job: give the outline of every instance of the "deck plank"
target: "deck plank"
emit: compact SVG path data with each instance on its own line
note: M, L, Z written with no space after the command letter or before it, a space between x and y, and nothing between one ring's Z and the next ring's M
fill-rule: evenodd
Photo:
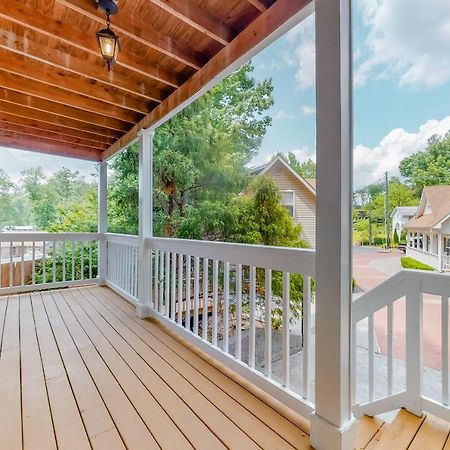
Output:
M53 301L51 292L44 292L42 295L43 304L47 315L61 355L73 390L81 412L92 447L96 450L125 450L125 446L107 409L67 329Z
M409 448L411 450L432 450L445 448L444 446L450 431L450 425L449 423L435 417L427 415Z
M374 437L383 425L384 422L380 419L375 417L362 416L359 420L357 426L356 442L355 449L364 449L368 444Z
M81 304L89 315L108 336L113 344L120 352L133 366L139 373L140 378L159 398L176 418L178 426L188 433L192 434L196 448L211 448L211 444L205 440L214 433L225 444L234 448L238 445L249 448L258 448L243 432L222 414L213 403L208 402L202 395L197 395L196 389L184 379L171 367L167 364L150 348L127 328L117 320L114 324L117 328L113 328L111 324L112 315L108 318L110 322L106 321L92 306L84 296L84 301L80 300ZM187 413L195 420L188 420L184 418ZM167 404L168 398L172 401ZM95 297L93 303L97 303Z
M44 309L40 293L31 294L31 300L34 316L36 331L41 353L42 361L55 431L56 438L59 450L87 450L91 448L82 419L61 358Z
M282 445L289 443L296 448L309 448L309 437L306 432L301 430L248 391L222 373L217 369L194 353L182 343L171 336L164 330L150 321L143 321L136 318L133 310L119 297L109 290L95 289L97 300L111 311L161 356L166 359L169 365L174 367L185 376L213 401L231 416L236 417L233 408L240 404L241 418L243 414L248 421L246 429L252 429L255 425L254 417L258 418L258 424L256 429L255 438L264 446L268 445L271 439L276 439L272 443L276 442L281 443L279 436L285 440ZM262 424L266 430L262 437L260 432ZM278 439L273 435L278 433Z
M391 450L400 450L407 449L413 440L417 432L421 426L425 418L426 417L417 417L403 409L401 409L394 420L389 426L388 430L383 435L375 447L376 449Z
M23 446L24 450L32 449L41 450L56 450L56 443L51 413L48 400L47 391L36 333L30 295L26 294L20 296L19 300L20 312L20 345L22 382L22 410L23 432Z
M66 304L60 291L53 291L52 295L54 303L60 314L71 337L78 350L85 365L92 377L100 394L108 408L116 426L125 443L126 447L135 450L143 450L158 449L159 447L154 438L151 434L116 380L106 364L99 355L94 345L90 341Z
M241 430L246 432L256 443L264 448L292 449L293 447L232 398L220 389L203 374L185 362L178 354L134 322L127 316L122 317L123 321L121 321L100 305L98 299L90 297L91 305L99 310L104 316L119 333L125 333L124 338L141 354L146 354L150 349L162 368L169 368L173 374L171 384L183 383L196 391L188 395L191 400L197 399L201 402L201 397L196 396L195 392L199 392L222 412L232 421L239 417L238 423Z
M152 371L127 344L123 342L124 351L120 345L114 346L119 337L113 333L108 333L107 329L98 321L98 317L90 311L84 311L78 303L81 295L72 290L63 293L67 303L83 328L98 350L143 419L150 428L158 443L163 448L171 448L175 449L192 448L190 443L177 427L170 417L155 399L147 388L145 383L146 377L149 381L148 385L159 391L157 383L151 376ZM194 414L189 415L190 411L184 411L184 420L194 429L197 418ZM203 448L223 448L217 440L208 443L208 439L204 439ZM203 427L197 437L198 439L205 438L205 433L209 431L206 427ZM160 394L160 400L168 402L170 398L163 390ZM172 409L177 408L180 401L176 397L172 403ZM160 385L165 383L161 381Z
M0 358L0 427L0 442L3 448L10 450L22 449L22 420L21 397L21 387L20 382L21 378L20 359L20 339L19 334L20 330L19 319L19 296L10 296L7 301L5 318L3 330L1 351ZM2 308L5 302L2 300Z

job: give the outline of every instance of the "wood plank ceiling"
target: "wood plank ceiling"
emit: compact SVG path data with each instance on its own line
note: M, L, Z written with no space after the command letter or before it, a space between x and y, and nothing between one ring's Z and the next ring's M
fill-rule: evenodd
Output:
M111 19L111 28L120 36L122 50L112 71L108 72L100 55L94 32L105 26L105 14L97 8L95 0L1 0L0 6L0 146L24 149L93 160L101 160L111 155L135 138L140 128L148 127L198 91L214 77L307 4L306 0L119 0L120 12Z

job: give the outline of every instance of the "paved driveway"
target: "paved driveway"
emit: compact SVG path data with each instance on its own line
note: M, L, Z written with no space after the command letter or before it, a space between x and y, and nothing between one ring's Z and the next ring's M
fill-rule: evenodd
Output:
M383 252L373 248L361 247L354 247L353 260L353 274L359 288L366 292L372 289L401 270L400 258L404 255L400 252L396 251L389 253ZM423 306L423 362L426 367L440 369L441 363L441 324L440 301L437 297L425 294ZM394 305L394 357L405 360L405 304L404 299L398 299ZM381 353L387 355L387 313L386 308L375 314L374 321L375 333Z

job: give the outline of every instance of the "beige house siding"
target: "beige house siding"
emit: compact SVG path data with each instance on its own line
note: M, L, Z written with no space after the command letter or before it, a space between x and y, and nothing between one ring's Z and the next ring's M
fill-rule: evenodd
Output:
M308 242L312 248L315 248L316 206L316 199L314 194L294 175L281 162L277 161L264 174L270 176L278 186L280 190L294 191L294 224L302 224L302 238Z

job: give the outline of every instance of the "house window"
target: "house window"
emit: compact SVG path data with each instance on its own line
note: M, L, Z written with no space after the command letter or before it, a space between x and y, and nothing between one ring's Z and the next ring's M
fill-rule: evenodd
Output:
M294 192L292 191L281 191L281 203L287 208L288 212L291 217L294 217Z

